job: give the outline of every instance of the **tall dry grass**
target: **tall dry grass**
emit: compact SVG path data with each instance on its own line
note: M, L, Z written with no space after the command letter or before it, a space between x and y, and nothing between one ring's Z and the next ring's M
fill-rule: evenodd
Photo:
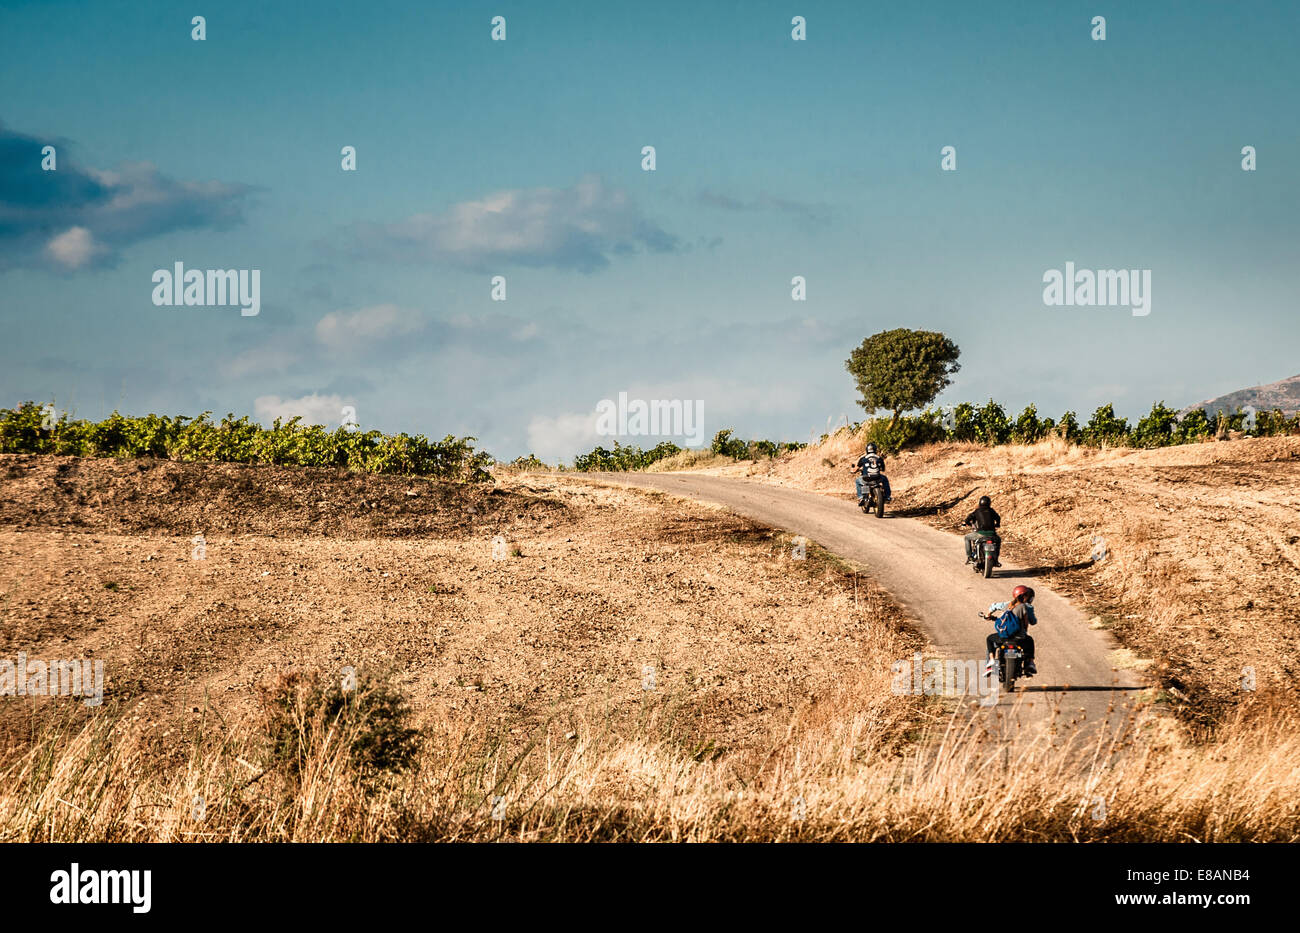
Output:
M369 728L365 718L315 720L291 769L266 760L267 737L250 722L198 736L185 763L164 766L123 719L106 713L70 733L53 728L4 770L0 787L0 837L7 841L416 841L490 840L617 841L1069 841L1295 841L1300 838L1300 737L1294 712L1261 706L1207 746L1187 746L1171 735L1168 720L1128 721L1080 733L1057 721L1031 735L1016 735L1015 710L1005 709L996 732L958 706L909 745L898 741L910 715L881 706L836 714L824 705L795 717L761 754L744 756L693 754L674 743L655 714L647 717L635 735L617 735L593 723L570 738L556 728L542 728L522 745L508 746L480 728L445 723L429 728L407 769L380 773L358 767L357 741Z
M670 472L728 465L735 463L732 459L708 449L688 449L683 450L676 454L654 462L645 467L645 472Z

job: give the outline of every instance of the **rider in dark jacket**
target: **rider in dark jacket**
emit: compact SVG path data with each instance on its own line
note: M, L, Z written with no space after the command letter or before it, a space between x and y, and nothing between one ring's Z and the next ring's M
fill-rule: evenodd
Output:
M996 530L1000 525L1000 517L996 511L992 509L990 496L982 496L979 501L977 509L968 515L962 524L973 527L973 531L964 536L968 564L976 559L975 546L980 540L991 538L1000 545L1001 542Z
M859 506L863 502L865 495L864 489L867 483L873 480L881 482L884 488L886 502L892 501L892 492L888 478L885 474L885 457L879 453L876 443L868 443L865 448L865 453L857 462L851 471L859 474L855 481L855 485Z

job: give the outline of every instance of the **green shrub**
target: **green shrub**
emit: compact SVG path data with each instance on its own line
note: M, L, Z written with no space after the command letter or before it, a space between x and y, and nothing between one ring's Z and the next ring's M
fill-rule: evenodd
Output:
M575 458L574 469L580 471L596 471L600 472L638 470L644 469L656 462L682 453L682 448L670 442L663 442L646 452L635 446L623 446L616 440L613 451L600 447ZM709 449L709 453L729 457L736 460L764 457L773 458L786 451L797 450L807 446L803 443L777 442L766 440L755 440L747 441L734 437L731 428L717 432Z
M733 429L724 429L717 432L711 444L711 449L713 453L739 460L745 458L748 452L748 446L744 441L732 437Z
M146 457L192 461L256 463L343 468L367 472L413 474L475 482L490 481L490 455L474 450L471 437L459 438L448 435L441 441L431 442L421 435L385 435L378 431L362 432L340 428L331 432L318 425L303 427L295 416L286 423L279 419L267 430L244 416L237 419L230 413L216 426L206 411L196 418L159 416L127 417L115 411L100 423L69 419L64 413L50 429L42 426L47 419L41 408L28 401L13 409L0 409L0 453L49 453L95 457Z
M974 419L976 431L976 439L990 446L1006 443L1010 439L1012 428L1003 408L991 399L986 404L974 413Z
M671 442L662 442L647 452L633 445L624 446L615 440L613 451L598 446L591 453L575 457L574 470L588 472L617 472L641 470L653 463L681 452L681 448Z
M953 423L949 435L949 439L962 442L974 442L977 438L979 429L976 410L972 404L964 402L956 405L952 413Z
M1192 409L1177 422L1173 435L1174 443L1180 444L1193 443L1212 434L1212 429L1208 418L1202 409Z
M1131 441L1134 446L1148 448L1164 446L1175 442L1175 433L1177 429L1177 414L1174 410L1167 408L1162 400L1153 404L1151 411L1138 422L1131 435Z
M1121 446L1127 442L1129 435L1128 420L1115 417L1112 403L1098 407L1082 432L1082 443L1091 446Z
M1028 444L1034 443L1042 439L1050 428L1048 424L1039 419L1035 405L1029 404L1017 418L1011 429L1011 438L1015 443Z
M531 453L526 456L521 456L510 462L509 466L518 469L526 471L534 471L551 470L549 466Z
M1065 412L1055 426L1054 434L1072 444L1077 444L1081 440L1082 432L1077 420L1076 413L1071 410Z
M917 416L900 416L898 422L891 427L889 419L877 419L868 423L864 442L874 442L885 453L895 453L905 448L944 441L949 435L942 422L942 414L936 411L928 410Z
M1255 429L1250 433L1254 436L1273 436L1300 433L1300 411L1288 419L1281 410L1275 409L1274 410L1257 412Z

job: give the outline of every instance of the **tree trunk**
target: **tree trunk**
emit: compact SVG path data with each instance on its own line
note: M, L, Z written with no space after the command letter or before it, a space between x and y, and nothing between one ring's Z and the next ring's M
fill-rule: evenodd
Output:
M902 409L895 409L888 427L891 430L897 427L900 417Z

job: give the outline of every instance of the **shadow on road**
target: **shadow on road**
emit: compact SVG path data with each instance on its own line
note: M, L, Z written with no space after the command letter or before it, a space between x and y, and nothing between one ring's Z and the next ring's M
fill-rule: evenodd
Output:
M940 514L949 510L968 497L978 488L973 486L967 493L960 494L950 499L931 505L900 509L896 508L886 513L896 517L909 518L915 518Z
M1007 578L1026 577L1040 577L1055 573L1074 571L1085 569L1095 565L1091 559L1071 564L1063 564L1030 568L1006 570L999 575Z
M1131 686L1119 685L1099 686L1067 685L1052 685L1026 686L1017 688L1016 692L1096 692L1119 691L1138 691L1148 689L1143 685Z

